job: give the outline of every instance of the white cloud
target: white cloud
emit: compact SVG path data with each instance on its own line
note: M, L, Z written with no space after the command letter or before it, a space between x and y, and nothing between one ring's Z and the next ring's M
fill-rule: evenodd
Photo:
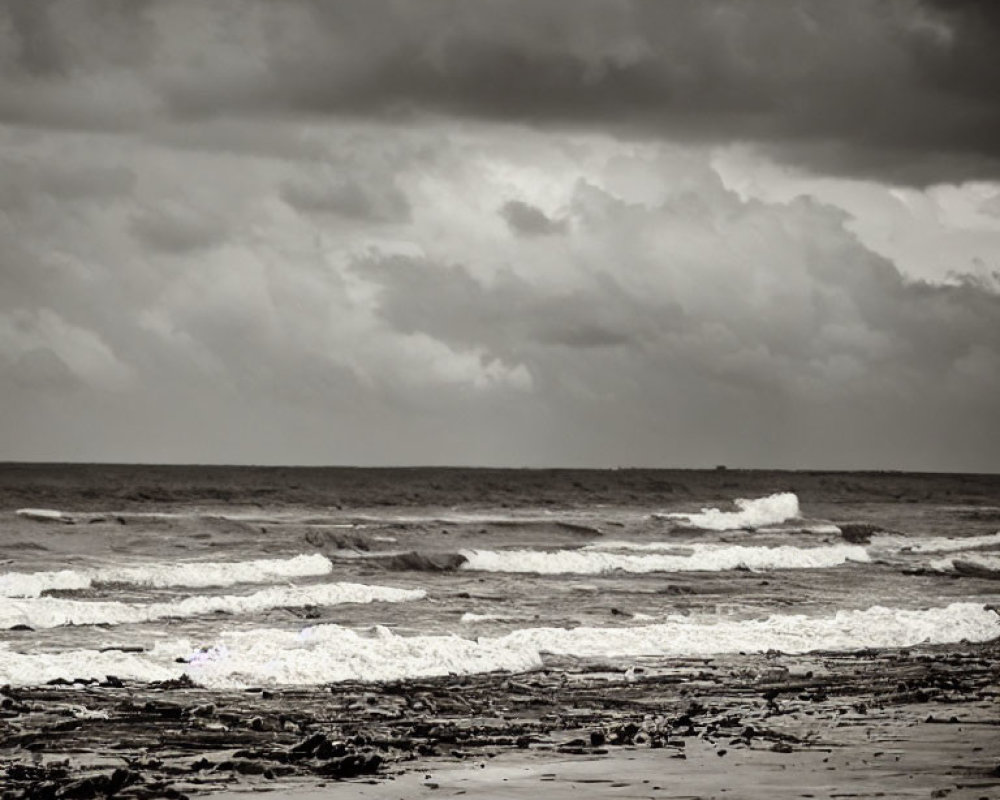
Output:
M910 205L877 184L821 183L793 175L771 181L774 166L744 152L739 175L708 148L619 142L610 136L425 120L404 130L390 124L296 125L286 120L262 139L254 129L223 150L237 128L189 122L183 139L41 131L24 140L0 127L0 147L31 158L17 201L0 220L0 243L14 268L0 273L0 359L26 379L0 393L15 400L1 421L13 454L58 453L63 440L88 458L384 463L729 464L988 468L997 462L997 385L989 375L1000 352L998 295L977 284L918 285L861 232L862 220L890 219L908 237L925 227L960 253L968 236L990 234L992 190L980 185L918 192ZM550 235L517 235L501 211L515 200L561 223ZM288 186L335 190L330 203L289 204ZM96 402L89 387L113 388L121 402ZM366 202L344 205L344 186L358 188ZM81 383L72 396L62 366ZM54 424L77 415L78 430Z

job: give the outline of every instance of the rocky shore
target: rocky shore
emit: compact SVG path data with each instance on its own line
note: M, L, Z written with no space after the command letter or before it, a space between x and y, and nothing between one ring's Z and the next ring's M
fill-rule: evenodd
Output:
M860 746L873 762L886 757L901 727L949 727L951 741L967 742L972 765L953 776L943 763L938 797L960 790L976 797L995 797L1000 790L1000 642L986 644L792 656L781 654L607 664L550 659L544 670L523 674L497 674L378 684L341 684L318 688L216 692L179 682L131 685L115 679L0 690L0 798L183 798L221 791L302 790L337 781L381 781L462 762L481 767L512 752L541 758L578 757L610 763L623 754L649 751L649 758L683 761L694 751L724 760L764 753L793 767L800 755Z

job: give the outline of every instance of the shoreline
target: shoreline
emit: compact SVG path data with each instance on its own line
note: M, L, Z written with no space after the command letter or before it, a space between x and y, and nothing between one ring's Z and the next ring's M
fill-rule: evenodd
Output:
M110 679L101 683L4 688L0 697L0 766L5 772L2 800L52 796L140 798L198 796L238 797L272 790L288 797L336 796L423 796L442 788L494 798L502 785L512 798L549 789L567 796L585 784L589 797L701 796L730 789L729 797L779 796L747 793L774 772L799 776L785 788L816 785L817 796L828 796L829 779L864 785L868 772L890 797L906 788L895 773L913 760L923 776L918 796L981 797L1000 785L995 744L1000 733L1000 639L988 643L913 647L908 649L601 662L549 658L543 670L372 684L348 683L306 688L269 688L222 692L197 688L184 681L133 685ZM672 775L674 795L652 790L660 773ZM514 770L504 783L498 769Z

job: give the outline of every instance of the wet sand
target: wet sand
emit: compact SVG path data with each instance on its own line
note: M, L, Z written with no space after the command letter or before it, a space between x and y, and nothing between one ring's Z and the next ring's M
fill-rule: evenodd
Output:
M458 766L446 763L429 765L427 772L409 772L387 782L371 783L346 782L310 788L283 787L279 795L300 800L355 798L386 800L450 797L527 799L543 794L552 800L575 800L579 798L662 798L666 800L693 800L697 798L741 798L751 800L778 798L888 797L909 798L947 797L962 800L996 797L1000 778L988 775L996 749L996 731L987 726L969 727L967 741L956 745L953 732L929 723L899 721L895 729L876 741L881 749L872 751L873 741L797 751L792 755L761 749L735 749L720 757L717 747L695 738L688 746L682 761L657 750L625 748L603 757L569 756L558 758L509 753L479 764ZM243 800L261 796L258 789L217 794L218 800Z
M1000 787L1000 643L790 656L779 654L684 660L628 669L560 660L544 670L518 675L499 674L375 684L343 684L307 690L210 691L183 685L60 685L4 690L0 706L0 761L6 769L3 800L52 797L181 798L220 791L220 798L249 797L272 791L279 797L424 797L462 794L474 797L580 796L597 797L997 797Z

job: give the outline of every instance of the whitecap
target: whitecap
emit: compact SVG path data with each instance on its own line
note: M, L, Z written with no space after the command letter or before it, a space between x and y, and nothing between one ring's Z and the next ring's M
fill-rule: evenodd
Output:
M211 643L182 639L160 642L147 653L77 650L55 653L22 653L0 643L0 683L34 684L58 678L103 678L106 674L137 681L163 680L187 675L199 685L217 689L265 685L304 685L351 681L371 682L457 674L531 670L543 666L542 653L583 657L685 657L774 650L790 653L900 647L924 643L987 641L1000 635L1000 616L981 604L965 602L925 609L874 607L864 610L842 610L828 616L776 615L754 620L670 618L663 623L629 627L526 628L498 637L479 637L476 641L453 635L400 636L381 626L368 636L338 625L320 625L296 631L269 629L224 633Z
M821 568L835 567L850 561L867 563L870 559L864 547L846 544L803 548L787 545L774 547L754 547L735 545L707 545L691 546L691 555L650 554L639 555L590 550L564 550L550 551L528 550L464 550L460 553L467 559L460 569L494 572L556 574L564 573L585 574L599 574L618 570L633 573L702 571L720 571L742 568L759 570Z
M0 607L0 628L10 628L20 624L34 628L50 628L68 625L112 625L141 623L159 619L193 617L217 613L250 614L283 607L324 606L350 603L401 602L423 599L426 593L422 590L411 590L389 587L347 583L331 583L304 586L270 587L247 595L197 595L167 602L141 603L127 603L115 601L86 601L48 597L6 600Z
M486 673L499 670L524 671L542 666L536 649L486 641L479 642L452 635L399 636L380 626L369 637L337 625L321 625L297 631L269 629L227 633L206 647L185 639L161 643L148 653L138 654L89 650L33 654L17 653L0 644L0 682L17 685L34 684L58 678L102 678L109 674L125 680L148 681L178 678L185 674L200 685L211 688L235 688L264 685L303 685L350 681L372 682L460 674Z
M655 514L653 516L660 519L674 520L691 527L718 531L760 527L778 524L800 516L799 502L795 493L785 492L754 499L735 499L734 504L739 511L725 511L715 508L703 508L700 513L677 513Z
M47 590L82 590L97 584L119 583L160 588L175 586L197 588L234 585L242 583L264 583L298 577L313 577L328 574L332 569L332 561L320 554L304 554L286 559L261 559L239 562L218 562L198 561L165 563L157 562L99 567L80 570L65 570L46 572L0 574L0 597L38 597Z
M51 521L65 522L72 521L72 517L60 511L52 509L26 508L22 508L15 511L18 516L31 520L53 522Z
M810 617L803 615L773 615L763 620L743 620L693 621L687 618L675 617L664 623L638 627L612 628L585 627L571 628L537 628L517 630L496 641L516 648L533 647L542 652L583 657L652 656L698 656L737 652L765 652L769 650L798 653L820 650L902 647L928 642L987 641L1000 635L1000 615L978 603L960 602L944 607L914 610L878 606L863 610L842 610L829 617Z

